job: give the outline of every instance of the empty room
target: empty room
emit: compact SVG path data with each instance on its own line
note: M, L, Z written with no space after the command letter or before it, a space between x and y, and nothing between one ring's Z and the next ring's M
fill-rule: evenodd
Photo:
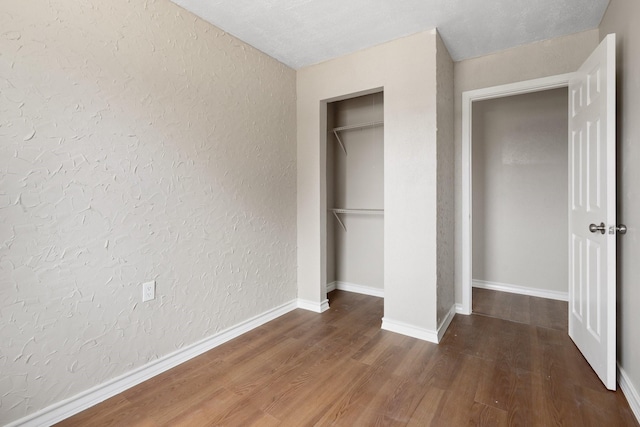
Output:
M357 1L88 0L0 1L0 426L357 426L576 425L638 426L640 414L640 309L640 240L638 236L640 164L640 3L634 0L567 0L466 2L461 0Z

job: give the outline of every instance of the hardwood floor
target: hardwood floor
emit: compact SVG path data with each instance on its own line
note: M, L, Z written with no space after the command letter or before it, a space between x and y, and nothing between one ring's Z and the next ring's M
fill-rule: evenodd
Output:
M568 306L567 302L503 292L474 288L472 300L474 314L484 315L511 321L560 330L566 333L568 329Z
M493 426L638 426L623 393L606 391L566 334L566 304L522 297L500 307L488 302L513 297L474 290L474 308L483 314L455 317L441 344L437 345L380 330L383 307L383 299L339 291L330 293L330 310L322 314L296 310L73 417L62 422L59 426L325 426L465 426L470 425ZM504 316L511 321L492 316Z

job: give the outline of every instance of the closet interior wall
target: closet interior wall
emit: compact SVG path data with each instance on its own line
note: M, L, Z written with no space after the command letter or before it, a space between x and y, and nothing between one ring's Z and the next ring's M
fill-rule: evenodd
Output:
M473 175L473 273L474 287L488 285L542 292L559 297L566 297L568 289L568 165L567 123L568 99L567 88L556 89L477 102L473 107L472 171Z
M380 294L384 287L384 168L383 92L327 103L327 206L330 210L327 214L327 287L357 287L366 293ZM337 131L340 141L335 136L333 129L372 123L376 125ZM332 208L352 210L367 210L361 213L337 213L338 220Z

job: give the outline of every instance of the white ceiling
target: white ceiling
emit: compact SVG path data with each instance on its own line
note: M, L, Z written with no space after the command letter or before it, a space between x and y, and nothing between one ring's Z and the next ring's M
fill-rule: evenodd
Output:
M434 28L438 29L454 61L479 56L520 45L596 28L599 24L610 0L171 0L229 33L295 69L324 61L408 35Z

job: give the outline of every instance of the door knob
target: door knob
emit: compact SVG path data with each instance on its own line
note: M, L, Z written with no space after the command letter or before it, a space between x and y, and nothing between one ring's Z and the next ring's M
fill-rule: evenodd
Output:
M605 234L605 225L602 221L599 226L595 224L590 224L589 227L589 231L593 233L600 231L601 234Z
M626 225L622 224L621 224L617 226L616 227L617 233L622 235L626 234L627 230L627 229Z

